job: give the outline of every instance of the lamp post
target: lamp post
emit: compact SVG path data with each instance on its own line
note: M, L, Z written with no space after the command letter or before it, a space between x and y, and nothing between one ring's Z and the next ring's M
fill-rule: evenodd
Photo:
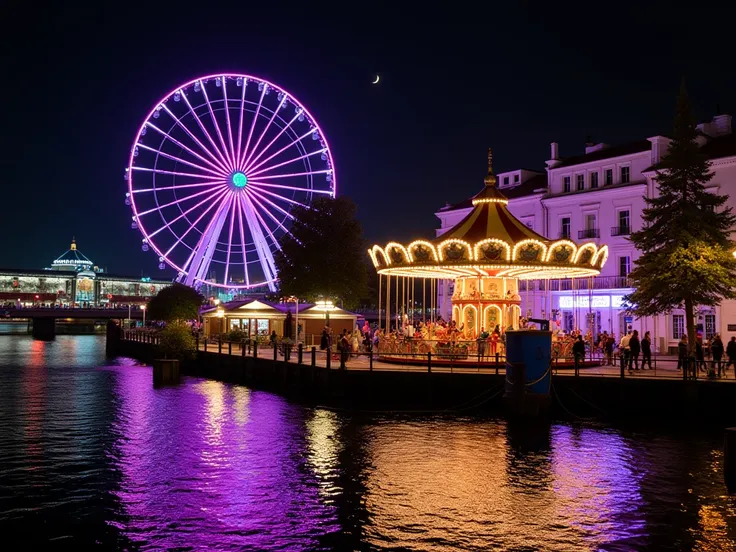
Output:
M319 300L321 301L316 301L315 305L317 309L323 311L325 314L325 325L329 327L329 312L335 309L334 303L330 300Z
M146 309L146 305L142 305L141 308L143 316L143 326L145 329L145 319Z
M295 302L295 341L298 345L299 341L299 327L298 318L299 300L297 296L291 296L286 299L287 302ZM288 336L289 338L292 336Z

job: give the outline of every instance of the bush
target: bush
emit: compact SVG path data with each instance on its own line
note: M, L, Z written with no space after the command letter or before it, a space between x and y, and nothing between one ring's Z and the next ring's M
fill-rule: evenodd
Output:
M231 342L241 342L247 338L247 334L240 329L233 329L225 334L225 340Z
M160 349L166 358L182 360L193 358L196 349L195 341L191 329L186 323L180 322L174 322L168 324L162 331L160 335Z

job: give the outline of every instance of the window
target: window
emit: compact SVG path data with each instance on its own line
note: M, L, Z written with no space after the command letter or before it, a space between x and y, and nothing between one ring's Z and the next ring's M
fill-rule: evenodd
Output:
M566 176L564 177L563 178L563 192L570 192L571 190L571 177L567 176Z
M585 218L586 230L592 230L596 229L596 214L590 213L585 215Z
M715 314L709 313L710 314L705 314L704 319L705 324L704 328L705 339L710 339L716 334L715 327L716 329L715 320Z
M520 175L516 174L514 176L514 183L518 183L519 181L519 176Z
M606 169L605 172L605 176L604 185L612 185L613 183L613 169Z
M577 182L577 190L579 191L584 190L585 186L585 178L584 174L580 174L576 176Z
M622 184L626 184L630 182L630 167L621 167L621 182Z
M571 230L571 221L570 217L564 217L560 219L560 238L569 238Z
M672 338L677 340L681 339L685 332L685 318L683 314L674 314L672 317L672 323L673 333Z
M598 180L599 174L596 172L592 172L594 173L590 173L590 187L593 189L598 188Z
M507 186L509 183L509 178L507 175L505 178L504 176L503 182L504 186Z
M620 210L618 213L618 217L619 227L622 232L626 231L627 234L630 227L630 214L629 210Z
M630 256L620 256L619 259L619 277L624 278L628 276L631 270L630 260Z

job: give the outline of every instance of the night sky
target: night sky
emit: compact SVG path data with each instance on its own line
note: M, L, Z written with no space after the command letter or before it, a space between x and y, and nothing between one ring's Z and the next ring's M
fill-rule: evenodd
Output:
M493 147L496 171L518 168L543 168L551 141L560 141L561 155L581 154L586 137L615 144L668 131L681 78L685 76L698 119L711 118L719 104L722 112L736 114L736 79L732 33L733 11L671 11L670 3L619 3L604 10L596 4L522 3L515 7L426 13L417 8L363 8L341 3L342 19L330 6L263 2L259 4L198 2L195 12L176 2L125 10L85 2L83 8L20 8L21 2L3 11L1 99L2 103L2 201L3 267L42 268L65 250L74 235L82 252L112 273L161 276L155 254L140 252L140 234L130 228L130 209L124 205L124 170L135 133L147 111L171 89L197 76L221 72L243 72L271 80L292 93L314 114L330 142L336 165L338 192L355 200L368 242L433 236L438 222L433 213L447 202L457 202L477 192L483 184L487 147ZM336 242L350 248L357 236L338 236ZM382 76L380 86L370 85L376 71Z

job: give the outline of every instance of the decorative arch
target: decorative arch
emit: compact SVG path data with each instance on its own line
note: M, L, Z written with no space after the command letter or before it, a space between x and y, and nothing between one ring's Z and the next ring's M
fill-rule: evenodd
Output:
M503 312L499 305L487 305L483 310L483 325L488 332L492 332L496 324L501 328L504 328ZM492 316L494 310L496 313L495 320Z
M541 241L534 239L526 239L515 244L512 251L512 261L522 260L527 262L544 261L548 247Z
M472 337L478 336L478 310L476 306L472 304L466 304L462 310L462 314L461 323L464 324L464 331L467 335L467 330L472 330ZM472 309L472 315L469 314Z
M438 255L434 245L430 242L422 240L418 240L411 243L408 247L409 262L418 262L431 261L438 262ZM423 258L426 253L427 258Z
M572 264L577 252L577 248L576 244L569 240L560 240L550 245L546 258L546 262L567 263Z
M385 253L390 264L405 264L409 263L410 257L406 249L403 245L396 242L389 242L385 248Z
M497 261L510 261L512 252L509 244L502 240L495 238L487 238L476 243L474 247L474 257L476 261L490 262Z
M608 246L604 245L598 250L591 263L591 264L600 268L606 263L609 253Z
M452 320L456 322L459 325L461 322L461 314L460 307L456 305L455 304L452 308Z
M371 251L370 250L372 261L373 259L375 267L385 266L383 267L390 265L389 259L385 251L378 245L374 245ZM381 257L383 262L383 266L381 263L381 259L379 259L379 253Z
M593 265L594 260L598 250L595 244L589 242L584 244L579 247L575 256L574 261L575 264L588 264Z
M508 322L511 323L506 326L511 325L514 330L518 330L520 325L521 311L521 307L518 305L510 305L509 310Z
M445 240L439 244L437 248L439 261L449 260L454 261L472 261L473 255L470 244L466 241L452 238Z

